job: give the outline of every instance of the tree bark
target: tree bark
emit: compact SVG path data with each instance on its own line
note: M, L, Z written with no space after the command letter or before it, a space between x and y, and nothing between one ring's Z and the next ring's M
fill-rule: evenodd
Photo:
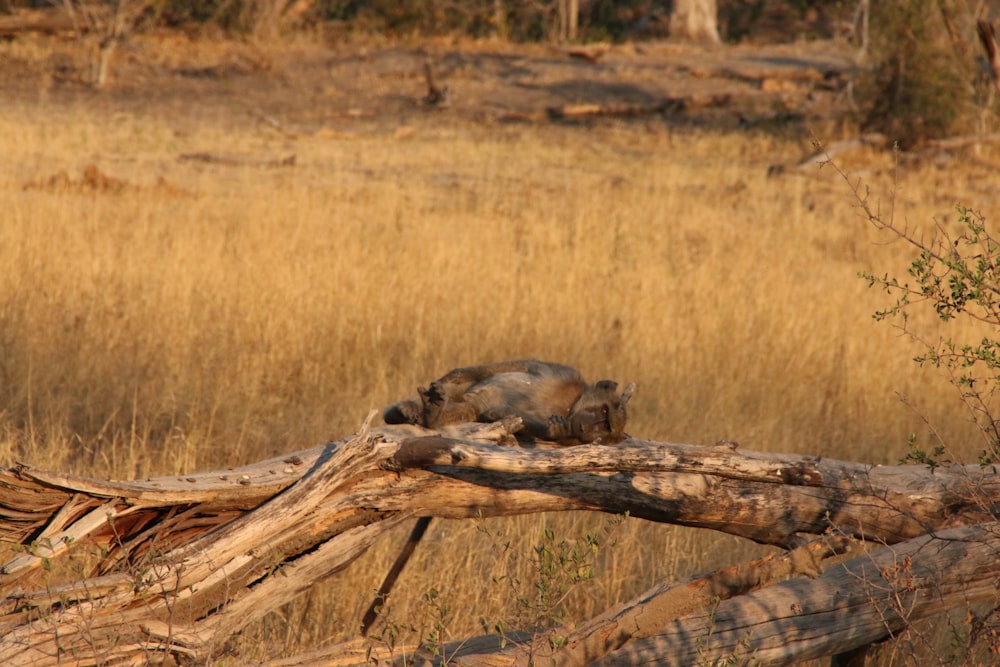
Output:
M675 621L653 636L638 638L594 664L633 664L687 665L697 661L700 647L695 639L708 637L713 656L751 655L761 665L784 665L834 654L896 635L915 621L944 611L996 598L995 586L1000 570L1000 525L992 523L943 531L855 558L829 569L816 579L797 578L742 597L721 602L717 606Z
M576 41L579 17L579 0L557 0L557 16L558 20L557 39L561 42L571 42Z
M717 19L718 13L716 0L675 0L673 10L670 17L669 30L671 38L681 40L702 42L719 43L720 39L717 26Z
M577 628L551 628L531 634L493 635L463 639L444 646L439 652L452 665L504 667L525 667L530 664L563 665L659 665L681 667L696 664L788 665L811 659L840 654L897 635L915 621L952 609L987 601L996 602L996 582L1000 574L1000 524L992 523L956 528L859 555L816 576L813 571L823 559L843 549L836 537L793 552L728 569L680 584L659 586ZM353 641L303 656L269 663L269 667L303 665L322 659L325 664L347 666L368 664L403 665L426 659L426 664L444 664L442 659L432 660L417 647L395 647L390 651ZM782 575L794 578L772 583ZM561 648L552 650L552 638Z
M967 572L965 558L979 564L982 577L993 577L997 559L978 544L996 548L989 508L1000 499L1000 482L993 467L873 466L808 456L748 452L729 446L704 447L630 440L620 445L529 449L493 444L510 441L512 424L463 425L441 435L415 427L386 427L323 446L241 468L140 481L110 482L22 467L0 470L0 539L25 546L0 569L0 658L14 665L107 662L144 665L152 655L173 655L201 661L213 659L234 633L349 564L389 529L420 516L472 517L583 509L622 513L654 521L712 528L767 544L796 548L833 530L838 536L924 546L923 550L886 552L885 559L935 557L923 567L937 570L948 594L915 605L929 612L981 596L983 579ZM710 582L654 591L575 630L563 629L574 652L552 657L568 665L606 655L629 663L666 651L682 655L706 625L704 601L734 595L732 612L770 641L808 619L770 601L739 603L771 578L763 561ZM827 586L825 576L775 584L753 595L797 596L795 604L829 615L844 627L839 639L805 646L800 651L847 650L855 638L868 642L887 627L870 615L845 614L855 597L828 598L838 586L859 597L869 596L874 573L860 562ZM841 542L790 552L791 573L820 574L822 560L844 546ZM98 564L92 575L53 579L60 565L91 544ZM710 635L727 651L742 641L735 629L721 635L719 604ZM922 571L907 577L930 591L930 576ZM779 649L761 642L760 655L779 655ZM474 644L487 654L498 652L486 639ZM606 623L616 624L615 640L607 642ZM967 550L957 555L942 547L959 543ZM978 532L953 533L943 531L978 525ZM500 661L521 659L497 653ZM673 610L649 616L653 608Z

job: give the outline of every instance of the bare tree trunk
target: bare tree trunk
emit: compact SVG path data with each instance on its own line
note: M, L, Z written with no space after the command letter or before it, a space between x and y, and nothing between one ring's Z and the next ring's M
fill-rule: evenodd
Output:
M714 43L720 42L717 25L717 19L718 13L716 0L675 0L669 27L670 35L673 39Z
M96 53L92 67L94 87L101 89L106 86L110 76L112 60L120 43L126 41L136 30L150 6L149 0L114 0L109 3L101 3L88 0L63 0L62 7L76 27L77 39L86 44L88 35L96 41Z
M579 10L579 0L556 0L557 4L557 13L558 21L557 38L559 42L575 41L577 37Z
M859 0L853 21L853 26L855 33L855 39L859 46L858 57L859 61L863 62L867 59L869 46L869 28L870 6L870 0Z
M118 35L111 35L101 40L98 46L98 61L97 70L95 78L95 84L97 88L104 88L107 83L111 61L119 41Z
M494 27L497 37L503 40L508 39L510 34L506 11L504 4L504 0L493 0L493 17Z

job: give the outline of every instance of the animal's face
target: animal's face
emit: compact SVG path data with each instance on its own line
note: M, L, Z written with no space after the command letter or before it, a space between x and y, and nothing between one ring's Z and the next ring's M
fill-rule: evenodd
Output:
M627 419L627 405L635 388L634 383L630 383L621 395L616 394L617 383L609 380L603 380L587 388L583 394L573 407L569 420L573 436L582 442L592 442L599 439L610 442L622 439Z

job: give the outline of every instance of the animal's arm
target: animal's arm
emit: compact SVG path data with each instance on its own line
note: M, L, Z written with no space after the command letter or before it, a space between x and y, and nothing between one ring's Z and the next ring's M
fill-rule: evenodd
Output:
M571 423L567 418L561 415L551 415L548 419L545 439L558 442L559 441L576 440L573 436Z

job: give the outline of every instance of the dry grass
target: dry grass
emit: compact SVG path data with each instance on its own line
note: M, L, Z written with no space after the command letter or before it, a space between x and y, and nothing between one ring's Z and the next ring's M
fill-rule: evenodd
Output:
M639 124L593 128L417 124L403 132L341 138L326 132L291 143L270 133L205 121L180 128L154 116L105 116L82 108L65 108L39 119L10 110L0 118L0 135L16 138L0 166L0 210L5 211L0 249L0 459L125 479L228 466L316 444L352 432L366 415L454 366L530 355L577 365L590 377L638 382L630 433L646 438L703 444L729 437L752 449L805 452L879 463L899 460L911 431L928 443L924 414L961 455L973 458L982 446L946 381L909 361L917 348L870 314L887 301L854 276L860 269L904 273L903 247L884 243L859 218L843 186L828 170L815 177L766 178L767 165L799 156L804 147L761 135L733 136L679 132ZM605 525L600 515L499 519L476 526L440 520L399 585L393 618L417 626L427 611L420 594L436 587L453 607L452 633L462 635L512 614L511 590L491 579L511 572L496 548L510 538L520 556L517 577L530 578L527 556L547 525L569 538ZM599 579L574 593L571 613L581 619L658 581L716 568L755 551L733 538L628 521L602 558ZM390 544L243 636L246 661L345 637L344 624L356 622L396 548ZM956 200L979 206L989 169L917 167L902 175L899 209L914 226L951 221ZM177 154L205 150L275 157L296 152L295 168L232 167L176 161ZM868 153L847 166L869 170L877 192L888 198L890 157ZM95 189L73 185L89 163L134 188Z

